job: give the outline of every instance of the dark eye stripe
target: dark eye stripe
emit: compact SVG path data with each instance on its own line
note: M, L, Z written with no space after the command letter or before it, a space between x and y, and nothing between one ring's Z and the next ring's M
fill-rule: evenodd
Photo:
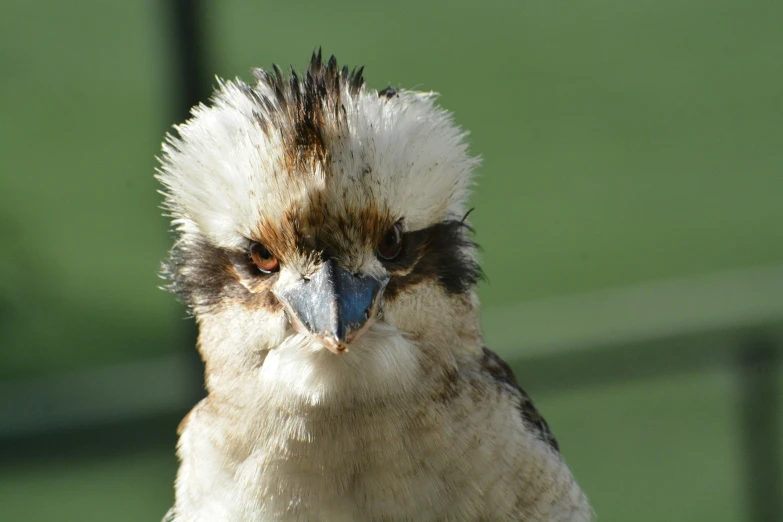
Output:
M469 229L463 221L451 220L423 229L405 233L402 249L398 257L392 261L384 263L393 276L387 287L386 296L392 298L407 288L426 280L434 280L452 294L466 293L484 276L480 267L470 254L477 246L468 237Z
M392 276L384 295L390 300L406 289L427 280L433 280L451 294L458 294L468 292L483 276L480 266L470 257L476 246L468 237L469 228L461 221L453 220L437 224L428 228L405 233L400 253L392 261L382 261ZM251 293L241 282L261 277L268 278L266 284L273 284L277 277L276 273L260 277L246 251L229 251L213 246L200 238L175 244L168 261L164 264L162 274L169 282L168 288L179 296L192 309L207 309L219 303L224 298L242 299L249 302L264 301L261 305L271 307L280 306L269 298L271 292Z
M169 258L163 265L162 275L169 283L167 288L178 296L192 311L207 312L226 298L231 299L240 299L249 306L259 306L271 309L280 308L270 291L251 292L242 284L242 280L255 280L267 285L273 284L277 277L277 273L261 276L246 251L233 251L213 246L201 238L187 241L178 241L172 250Z

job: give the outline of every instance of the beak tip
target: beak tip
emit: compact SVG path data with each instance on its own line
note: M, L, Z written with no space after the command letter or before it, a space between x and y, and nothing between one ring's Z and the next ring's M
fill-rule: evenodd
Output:
M343 340L335 337L330 337L324 340L324 344L328 350L337 355L348 353L349 349L349 344Z

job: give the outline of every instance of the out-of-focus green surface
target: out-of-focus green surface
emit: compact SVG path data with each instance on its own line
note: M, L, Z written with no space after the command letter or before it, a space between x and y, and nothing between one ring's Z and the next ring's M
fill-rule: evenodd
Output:
M348 64L365 64L368 84L440 91L441 101L472 134L473 151L484 156L472 214L490 283L480 287L484 303L494 305L670 277L782 261L783 136L781 3L737 0L632 2L599 0L591 2L351 2L314 3L206 2L209 69L224 77L248 76L249 67L293 64L301 70L316 45ZM39 375L180 350L183 310L157 288L156 269L170 242L152 175L161 136L173 119L168 71L168 42L161 2L30 2L6 0L0 22L0 158L0 378ZM563 444L564 452L603 520L709 520L717 522L742 520L731 382L723 374L712 374L539 397L530 389ZM170 503L174 468L173 449L115 458L0 468L0 520L158 520Z
M743 520L743 478L737 451L739 444L733 397L736 385L727 373L710 373L603 387L592 390L580 390L579 395L541 396L536 400L559 439L563 455L588 494L600 520L615 521L725 522Z
M12 0L5 2L0 23L0 62L2 66L0 136L3 164L0 176L0 274L0 378L65 370L163 353L173 349L179 338L181 312L170 297L158 290L157 269L169 243L152 174L161 137L174 111L165 106L164 37L155 2L28 2Z
M33 521L50 522L69 521L92 522L125 522L160 521L172 502L172 482L176 464L173 452L168 447L109 458L59 461L52 463L36 463L32 465L18 465L5 470L0 476L0 520L11 522Z

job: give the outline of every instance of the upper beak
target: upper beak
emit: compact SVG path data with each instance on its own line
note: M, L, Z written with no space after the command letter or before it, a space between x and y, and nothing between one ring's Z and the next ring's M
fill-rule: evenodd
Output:
M381 296L390 278L377 279L366 275L355 275L338 265L335 260L326 260L310 279L302 279L273 290L274 294L283 304L294 327L300 332L314 335L334 353L346 352L349 344L357 339L369 325L371 320L375 317Z

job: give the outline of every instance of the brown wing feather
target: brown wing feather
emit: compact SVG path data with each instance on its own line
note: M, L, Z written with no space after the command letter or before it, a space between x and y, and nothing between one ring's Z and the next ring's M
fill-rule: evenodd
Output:
M495 353L484 347L481 363L483 368L495 381L512 389L520 397L519 408L523 421L536 432L539 438L559 452L559 445L546 421L533 404L532 400L517 382L513 372L509 365Z

